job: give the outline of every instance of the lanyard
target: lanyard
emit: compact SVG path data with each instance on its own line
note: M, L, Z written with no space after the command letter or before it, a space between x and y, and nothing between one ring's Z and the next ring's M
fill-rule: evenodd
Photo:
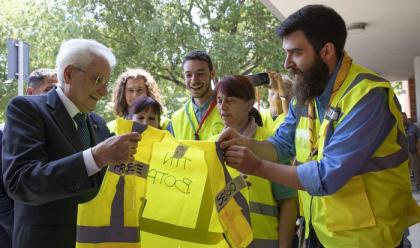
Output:
M200 140L199 135L199 131L200 131L202 126L207 118L210 114L213 109L216 105L216 101L217 100L213 99L210 104L205 114L201 120L197 129L197 130L195 129L194 124L189 114L188 109L189 104L186 104L184 110L192 127L194 131L194 139L196 140ZM192 104L192 102L189 103Z
M330 106L337 93L338 93L346 78L350 69L352 62L352 58L344 52L343 59L342 63L340 67L334 83L328 106ZM311 151L309 159L310 160L317 156L318 150L318 142L319 138L315 141L314 132L316 127L315 120L315 110L314 101L310 101L308 108L308 124L309 138Z

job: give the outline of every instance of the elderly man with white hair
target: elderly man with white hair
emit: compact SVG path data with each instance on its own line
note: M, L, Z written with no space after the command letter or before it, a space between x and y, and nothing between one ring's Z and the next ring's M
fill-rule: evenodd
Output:
M77 204L91 200L96 194L102 180L103 170L106 165L132 161L140 136L136 133L111 137L103 119L93 112L98 101L107 94L107 83L116 60L110 49L93 40L73 39L62 44L56 60L58 83L58 88L40 96L18 96L11 100L7 108L7 120L4 131L3 156L3 178L7 192L15 201L15 224L13 232L13 247L20 248L52 247L63 248L75 247L77 211Z

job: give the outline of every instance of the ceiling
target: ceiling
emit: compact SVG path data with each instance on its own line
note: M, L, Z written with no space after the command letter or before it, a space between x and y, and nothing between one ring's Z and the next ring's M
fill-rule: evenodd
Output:
M334 8L344 19L347 25L356 22L366 22L367 26L363 33L355 34L349 34L345 48L354 61L371 69L382 75L389 80L394 81L406 80L414 77L414 58L420 55L420 0L401 0L397 1L393 0L358 0L346 1L332 0L316 1L294 0L260 0L279 20L283 20L292 13L304 6L308 4L323 4Z

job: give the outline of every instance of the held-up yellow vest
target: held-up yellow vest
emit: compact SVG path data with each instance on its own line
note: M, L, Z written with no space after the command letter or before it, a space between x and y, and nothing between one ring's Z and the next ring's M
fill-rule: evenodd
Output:
M134 157L136 162L108 166L108 169L106 173L97 196L89 202L83 204L79 204L78 210L76 247L81 248L98 248L105 247L136 248L140 247L139 218L145 203L146 187L146 178L148 173L151 151L154 142L171 139L173 138L169 133L149 127L133 122L117 118L116 127L117 134L123 134L131 131L135 131L142 134L142 138L138 145L137 152Z
M175 139L191 140L195 139L194 135L195 131L200 126L196 118L191 100L189 100L184 107L176 111L173 115L171 119ZM220 133L223 129L224 125L220 115L215 106L209 114L199 131L199 136L200 140L207 140L211 137ZM192 121L193 126L190 125Z
M419 209L412 197L408 171L408 161L404 133L404 127L401 120L401 115L395 95L389 83L372 72L360 66L352 64L348 74L342 86L328 107L339 108L341 113L337 121L331 121L325 118L321 124L316 117L315 128L313 133L315 142L318 138L318 155L316 159L320 161L323 157L323 149L326 141L326 135L329 128L335 129L359 101L373 89L378 87L387 89L389 108L396 121L390 133L381 145L368 161L366 166L372 166L372 163L377 164L377 169L361 173L353 177L340 189L336 193L326 196L311 196L305 191L299 191L300 206L306 221L306 230L305 237L308 237L309 222L311 222L317 235L323 246L336 248L345 247L395 247L400 244L404 230L409 226L419 221ZM297 126L295 139L296 155L298 163L304 163L310 158L311 146L307 137L309 121L307 116L302 115Z
M214 210L215 202L220 202L216 197L225 187L234 186L240 190L246 186L243 180L231 179L224 165L216 164L216 160L221 162L222 154L215 147L215 143L207 142L194 142L181 144L171 138L168 132L135 124L130 121L117 119L117 133L121 134L132 130L141 132L142 137L135 157L136 163L113 166L109 167L98 195L92 201L79 205L77 235L77 247L140 247L140 239L142 247L180 247L202 247L247 247L252 241L252 232L250 228L249 209L243 196L229 190L221 197L224 206L218 205L218 211ZM180 195L189 196L194 195L191 201L184 201ZM188 175L182 171L187 167L192 167ZM205 174L203 182L198 181L203 179L201 174ZM146 195L146 184L149 188ZM203 169L208 171L203 173Z
M242 192L248 202L250 209L252 230L254 239L252 245L257 248L263 248L278 247L278 225L279 221L278 216L278 206L272 192L271 181L252 175L248 175L246 180L250 182L249 190ZM256 140L261 141L266 139L273 134L268 128L258 126L256 132L253 137ZM229 174L233 176L237 176L241 173L232 167L228 167ZM219 134L210 138L210 140L218 140Z
M158 150L162 154L160 158L167 162L161 163L151 163L148 181L147 202L141 221L141 228L142 246L147 247L232 247L248 247L252 240L249 209L245 197L241 194L246 189L246 184L242 177L231 178L223 163L221 151L216 146L215 142L195 141L177 141L171 145L165 143L155 143L154 150ZM188 182L188 187L182 187L183 184L172 186L172 182ZM174 180L166 181L169 176L173 176Z

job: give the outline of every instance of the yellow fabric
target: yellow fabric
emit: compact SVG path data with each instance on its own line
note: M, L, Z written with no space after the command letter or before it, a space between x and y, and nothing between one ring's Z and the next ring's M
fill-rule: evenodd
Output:
M262 126L267 129L272 129L273 125L274 122L272 117L271 114L270 110L268 109L261 108L259 111L260 115L262 119Z
M158 152L154 156L164 159L167 149L175 149L180 146L187 147L184 157L188 162L181 161L177 168L172 160L172 167L168 166L169 160L166 164L159 167L153 167L157 164L152 162L148 180L148 193L147 202L142 219L141 234L143 247L230 247L224 238L224 234L232 247L244 247L252 241L252 234L249 225L247 230L246 220L241 212L241 208L233 201L229 202L230 206L218 216L214 202L217 194L226 184L221 162L218 156L214 142L196 141L176 141L175 145L169 146L165 144L155 144ZM189 186L189 195L176 189L174 194L172 189L156 182L156 176L151 177L153 169L161 169L163 174L170 174L185 178L188 174ZM231 223L231 217L226 224L225 213L237 220ZM193 197L191 192L199 192ZM235 237L240 237L240 243L238 241ZM174 154L175 150L169 153Z
M283 123L286 116L286 115L287 114L283 113L279 115L274 121L272 125L272 129L271 129L274 134L282 123Z
M113 232L117 232L115 226L111 226L112 205L116 192L117 185L121 179L124 181L124 196L123 209L124 214L123 219L124 227L139 227L139 216L145 203L146 185L146 179L127 171L138 172L139 166L134 170L133 163L128 163L108 167L99 191L96 197L90 201L78 206L78 215L77 224L78 228L83 227L111 227ZM160 141L164 139L172 139L168 132L148 127L142 134L142 139L137 148L137 152L134 157L136 163L148 165L151 157L147 155L151 153L152 142ZM136 242L101 242L95 241L95 243L79 242L79 232L78 235L78 241L75 246L79 248L108 247L140 247L140 239ZM132 132L133 122L124 120L120 118L116 120L116 134L122 134ZM101 240L106 240L106 234L98 237ZM112 168L119 168L121 173L116 173Z
M111 121L106 124L111 133L116 131L116 119Z
M251 175L247 175L247 181L249 181L251 185L247 191L240 191L246 198L248 202L260 203L269 206L278 210L278 206L276 201L273 196L271 182L263 178ZM278 216L271 216L265 215L251 211L251 223L254 240L260 239L278 241ZM272 131L264 127L258 126L253 138L260 141L265 140L272 135ZM240 175L240 172L235 169L231 167L228 167L229 174L233 177ZM209 140L218 140L219 134L210 138Z
M409 226L419 221L419 209L412 197L406 161L391 168L366 173L353 177L340 189L334 194L327 196L311 196L305 191L299 191L300 202L306 222L306 238L308 235L308 223L310 218L317 235L322 244L326 247L396 247L400 243L404 230ZM397 122L383 143L370 159L385 157L398 152L401 148L397 142L398 132L404 133L400 113L393 99L394 93L388 82L377 82L365 79L360 82L346 93L354 79L363 73L374 75L374 73L358 65L352 64L347 73L339 72L338 77L346 78L330 102L330 106L339 107L341 111L340 119L332 124L334 128L338 125L361 99L374 88L379 87L387 89L389 107ZM321 160L323 156L323 150L326 131L329 122L325 117L322 125L316 117L314 130L313 141L318 147L318 157L311 159L310 154L310 147L308 130L311 125L308 117L302 116L297 127L295 142L297 160L302 163L314 159Z
M174 113L171 120L173 132L176 139L189 140L194 140L194 132L199 128L199 124L196 118L191 100L189 100L184 107L180 109ZM223 129L224 125L220 115L218 112L217 107L214 107L203 124L199 132L200 140L208 140L212 136L219 134ZM191 126L191 120L194 126ZM185 109L187 109L187 114ZM190 119L189 121L188 115Z
M276 201L274 198L271 185L271 182L263 178L251 175L248 175L247 179L251 185L249 189L249 201L254 203L261 204L268 206L278 211L278 206ZM265 215L251 211L251 221L254 239L259 240L257 239L272 240L278 242L278 225L279 221L278 216L273 216ZM266 128L258 127L253 139L260 141L265 140L272 135L272 131Z
M163 130L166 130L168 125L170 121L169 118L168 118L165 116L161 116L160 124L160 128Z
M160 128L165 131L170 121L167 117L163 116L161 116L160 124ZM111 133L114 132L116 132L116 119L111 121L110 121L106 124Z
M92 201L79 205L78 228L110 227L115 215L113 207L120 183L124 182L124 198L123 209L124 227L136 227L136 234L141 236L141 247L247 247L252 240L252 232L250 226L236 201L229 201L229 207L225 207L219 217L215 207L215 197L226 185L224 168L214 142L192 141L177 141L166 131L148 127L141 134L141 139L135 155L135 160L142 164L149 165L147 179L129 174L120 175L109 169L105 175L104 181L98 194ZM140 247L140 239L134 242L77 242L77 247ZM117 118L116 125L117 135L132 131L133 122ZM226 223L224 216L230 216ZM124 237L124 230L120 233ZM99 237L106 240L108 237Z

